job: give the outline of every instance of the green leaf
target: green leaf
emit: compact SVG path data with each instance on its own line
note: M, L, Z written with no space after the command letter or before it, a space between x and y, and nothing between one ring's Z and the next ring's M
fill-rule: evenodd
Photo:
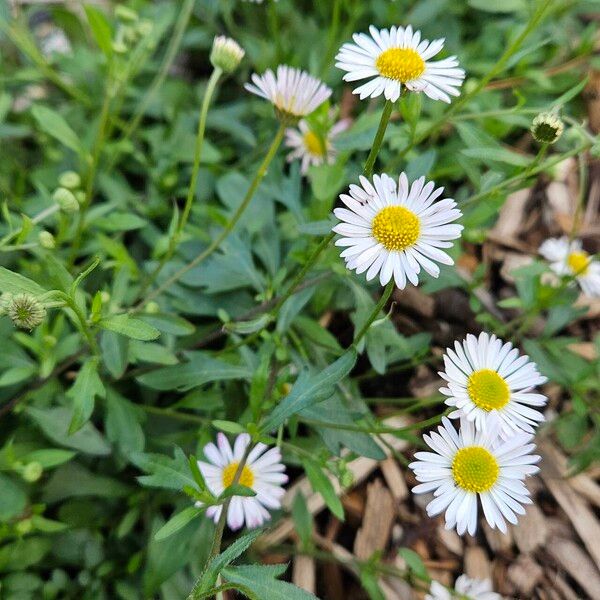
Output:
M100 345L103 363L113 377L117 379L121 377L125 371L127 363L129 344L129 340L121 335L111 331L106 330L101 333L100 340Z
M188 362L170 367L165 367L139 377L138 381L151 388L161 390L176 390L185 391L209 382L237 379L249 379L252 375L252 371L247 365L236 365L210 357L207 353L199 352L190 352L185 355L189 358Z
M344 510L341 502L335 491L334 487L329 478L315 461L307 458L302 460L302 465L314 491L320 493L332 513L340 520L344 521Z
M157 314L140 314L139 318L154 327L159 331L177 336L182 336L191 335L195 330L195 326L185 319L176 315L155 313Z
M309 374L305 372L301 374L288 395L275 408L271 414L266 418L261 427L262 432L267 432L276 429L290 417L305 408L323 400L332 395L335 385L350 373L356 361L356 354L355 350L348 350L339 359L317 374Z
M84 8L87 18L95 40L102 52L109 58L112 54L112 30L109 22L103 12L93 6L85 5Z
M39 462L44 469L53 468L71 460L76 454L75 452L67 450L57 449L41 449L39 450L35 450L27 454L23 458L23 462Z
M476 147L462 150L463 154L470 157L475 158L483 162L494 161L508 164L514 166L522 167L530 165L533 159L529 156L517 153L502 147Z
M4 267L0 267L0 290L4 293L18 294L21 293L28 293L37 296L44 294L48 290L46 290L34 281L24 276L9 270Z
M195 487L195 480L190 472L188 461L180 448L176 448L173 459L161 454L139 453L132 453L129 458L136 466L147 473L148 475L138 477L138 481L144 485L150 487L155 487L178 490L182 490L184 486L188 486Z
M111 447L91 423L87 423L73 435L69 435L68 428L72 418L72 413L69 409L62 407L50 409L41 409L33 407L27 407L25 411L37 424L48 438L60 445L69 447L91 455L103 456L111 453Z
M527 8L527 4L525 0L502 0L502 2L491 2L488 0L468 0L468 4L473 8L483 11L493 13L511 13L525 10Z
M27 496L22 488L18 485L9 477L0 472L0 521L7 521L23 512L27 503Z
M427 581L429 577L427 570L420 556L412 550L408 548L400 548L398 552L405 561L410 570L420 579Z
M324 201L328 200L334 197L338 190L343 186L345 178L345 174L343 165L338 164L336 165L328 165L314 166L309 169L309 176L311 183L312 191L317 200Z
M294 498L292 505L292 517L294 522L295 530L299 537L304 547L309 547L312 539L313 525L313 521L312 516L307 506L306 501L302 493L298 490Z
M94 407L96 396L105 397L105 389L99 376L98 371L98 357L87 359L81 368L73 385L69 390L66 395L73 400L73 413L69 429L70 435L79 430L91 417Z
M247 430L243 426L237 423L232 421L222 420L213 420L212 423L213 427L227 433L236 434L243 433Z
M232 497L237 496L248 497L252 497L256 496L256 492L253 489L238 483L236 484L232 484L223 491L219 497L219 500L223 500Z
M165 539L181 529L188 523L195 518L201 515L204 511L193 506L184 509L172 517L158 530L154 536L154 539L158 541Z
M222 575L226 581L239 586L242 593L252 599L285 600L318 600L316 596L288 582L274 579L282 574L282 566L278 565L252 565L246 566L225 567L222 571Z
M78 136L59 113L49 107L40 105L34 105L31 110L33 116L42 130L70 149L79 154L83 154L85 151Z
M120 334L132 339L143 341L150 341L160 337L160 331L153 326L140 319L132 317L126 314L120 314L107 317L101 320L98 324L101 328Z
M135 409L134 405L113 390L109 388L106 397L106 405L107 411L105 425L106 434L109 440L117 445L124 455L128 455L132 452L138 452L143 450L145 442L144 432L139 422L138 415L138 410Z

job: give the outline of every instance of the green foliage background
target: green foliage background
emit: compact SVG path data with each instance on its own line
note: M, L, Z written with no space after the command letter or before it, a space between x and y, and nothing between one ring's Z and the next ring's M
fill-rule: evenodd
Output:
M346 270L334 247L328 247L299 289L279 307L276 303L331 226L331 212L339 192L358 177L380 120L382 102L357 103L352 127L339 138L336 164L312 169L306 181L280 150L240 223L216 253L135 313L129 311L147 297L144 282L164 253L189 183L199 108L211 70L208 55L215 34L233 36L247 51L240 68L220 85L210 111L194 207L182 243L159 277L162 282L206 248L239 204L278 126L271 105L243 91L249 75L286 62L320 76L334 89L331 105L340 103L344 86L332 60L340 44L370 25L411 24L429 38L446 37L446 54L456 54L467 73L462 99L449 107L412 94L402 100L386 135L376 171L394 174L405 169L410 179L423 175L445 186L463 208L464 244L482 243L509 191L528 184L567 156L577 156L595 143L579 124L583 116L580 97L597 27L581 16L598 9L598 2L556 1L347 0L324 2L282 0L258 5L229 0L137 1L127 3L152 27L120 53L114 49L123 22L92 7L76 12L59 5L21 7L16 17L5 3L0 14L0 193L0 292L42 294L57 289L63 301L34 332L16 331L8 318L0 318L0 570L2 598L185 598L203 569L215 527L189 509L172 527L173 535L154 537L172 515L192 506L182 489L198 487L186 456L198 455L217 430L258 432L262 414L264 440L281 425L284 458L292 474L306 473L333 513L343 518L343 509L323 473L330 472L348 482L342 448L354 455L383 458L382 425L370 410L376 399L363 397L360 382L384 373L405 372L431 358L429 333L403 337L387 319L376 321L359 347L363 357L351 376L356 356L343 350L352 340L322 327L319 320L327 310L344 316L359 330L375 306L375 287ZM519 310L523 322L542 312L549 318L543 335L529 340L526 327L518 331L525 349L550 379L573 393L573 410L559 419L560 436L582 467L597 458L600 445L589 403L597 400L599 368L565 350L572 340L559 334L577 316L570 287L553 294L540 280L545 267L538 262L520 273L515 295L504 307ZM534 115L557 105L572 119L563 138L539 164L508 146L525 134ZM446 266L438 280L426 279L423 288L429 294L451 286L467 294L481 326L501 335L509 332L473 294L488 275L480 269L469 282L454 268ZM81 175L85 201L79 213L55 212L37 223L34 217L50 207L62 173L71 170ZM67 33L73 51L44 57L32 32L43 11ZM396 375L393 396L397 406L433 423L442 411L441 399L408 399L404 375ZM229 581L296 597L271 580L281 572L229 568L223 573ZM503 89L479 89L480 82L490 78L519 78ZM37 237L43 227L55 235L56 249L43 249ZM364 574L364 586L377 598L375 570ZM307 530L302 504L293 509L299 532ZM173 66L165 70L165 58L178 40ZM330 108L325 105L312 119L317 124ZM527 29L533 15L545 8L544 16ZM571 61L573 66L554 73L548 69ZM394 432L414 440L414 430Z

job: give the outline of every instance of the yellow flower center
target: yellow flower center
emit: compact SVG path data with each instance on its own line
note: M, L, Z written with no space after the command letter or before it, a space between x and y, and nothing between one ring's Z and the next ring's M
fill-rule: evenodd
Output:
M489 369L481 369L474 372L469 376L467 386L468 395L475 404L484 410L489 411L502 408L507 404L510 398L510 388L504 379L496 371Z
M453 477L456 484L463 489L472 492L479 493L487 491L493 487L498 478L500 470L497 460L487 449L479 446L470 446L458 450L454 457L451 468Z
M403 83L413 80L421 76L425 69L425 63L419 54L414 49L394 48L390 48L379 55L376 61L376 67L382 76L399 81Z
M323 157L325 154L325 149L323 144L320 138L313 132L309 130L304 136L303 138L305 146L309 153L315 156Z
M232 462L223 469L222 474L222 482L224 487L227 488L231 486L238 468L239 464L238 462ZM254 481L254 475L252 471L248 466L244 466L241 473L238 483L247 487L252 488Z
M372 233L376 240L384 246L389 251L401 251L415 244L419 237L420 231L420 220L412 211L402 206L388 206L380 211L374 218L372 222Z
M569 253L567 261L568 265L574 275L583 275L587 272L590 262L589 256L587 252L583 251Z

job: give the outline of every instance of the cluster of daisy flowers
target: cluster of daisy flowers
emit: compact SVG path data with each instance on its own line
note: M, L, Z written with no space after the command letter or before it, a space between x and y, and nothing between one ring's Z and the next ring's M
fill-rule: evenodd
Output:
M453 350L448 348L444 357L445 371L439 374L448 384L439 391L447 396L446 404L455 408L436 430L424 435L424 440L431 451L415 452L415 461L409 465L419 483L412 491L417 494L434 493L426 508L429 517L444 513L446 528L474 535L477 529L479 502L489 526L506 533L507 523L516 524L519 516L525 513L524 505L532 502L524 480L538 471L539 456L532 453L536 447L532 442L536 426L545 419L537 409L546 405L547 397L532 390L547 380L537 371L537 366L508 342L504 343L494 335L482 333L477 337L469 334L462 343L456 342ZM458 432L450 419L459 419Z

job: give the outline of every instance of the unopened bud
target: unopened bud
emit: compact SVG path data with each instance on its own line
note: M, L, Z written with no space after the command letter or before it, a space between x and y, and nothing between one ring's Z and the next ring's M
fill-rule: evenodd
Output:
M46 310L42 303L34 296L30 294L22 293L20 294L3 296L3 308L16 327L31 330L40 324L44 319L46 315Z
M244 56L245 52L236 41L225 36L217 36L214 39L210 57L210 61L215 68L219 68L226 73L231 73L236 69Z
M32 483L38 480L41 476L43 472L43 468L40 462L34 461L26 465L22 472L22 476L25 481Z
M53 200L60 206L61 210L67 213L77 212L79 209L79 204L74 194L68 189L63 187L58 187L55 191L53 195Z
M115 9L115 15L117 19L123 22L132 23L138 21L138 14L132 9L122 5L118 5Z
M49 232L44 230L38 234L38 239L39 243L43 248L48 249L54 249L56 245L55 239L53 235Z
M561 136L564 130L564 125L561 119L554 113L539 113L534 119L531 126L531 132L536 141L541 143L554 144Z
M63 187L72 190L78 189L81 185L81 177L76 172L72 171L66 171L60 175L59 180L58 180L61 187Z

